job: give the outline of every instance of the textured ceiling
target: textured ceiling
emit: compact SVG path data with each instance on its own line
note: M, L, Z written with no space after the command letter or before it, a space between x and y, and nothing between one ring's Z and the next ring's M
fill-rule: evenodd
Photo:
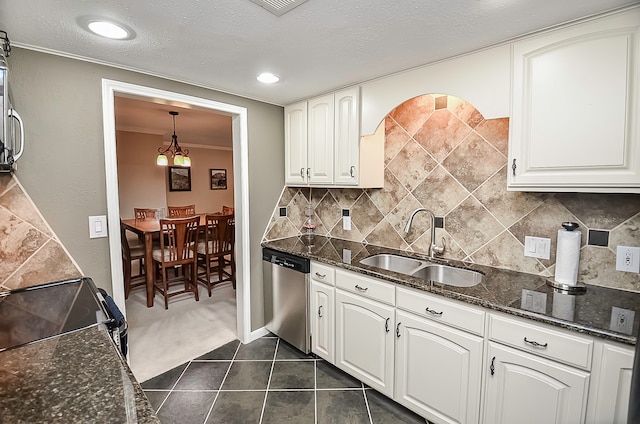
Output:
M540 29L631 4L639 4L640 0L407 0L400 1L309 0L279 17L248 0L218 0L179 2L172 0L82 0L0 0L0 29L7 31L14 46L61 53L149 73L280 105L492 45ZM108 40L89 33L79 25L89 17L102 17L119 21L135 31L135 38L128 41ZM254 77L264 71L270 71L282 77L277 85L262 85Z

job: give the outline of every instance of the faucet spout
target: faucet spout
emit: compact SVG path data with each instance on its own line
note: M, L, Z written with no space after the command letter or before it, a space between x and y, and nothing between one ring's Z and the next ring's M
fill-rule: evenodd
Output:
M418 208L412 212L405 226L404 230L405 234L410 232L415 215L420 212L425 212L429 214L430 218L430 230L431 242L429 246L428 254L429 258L433 259L435 255L442 255L446 247L444 237L443 240L443 246L438 246L435 241L435 215L429 210L425 208Z

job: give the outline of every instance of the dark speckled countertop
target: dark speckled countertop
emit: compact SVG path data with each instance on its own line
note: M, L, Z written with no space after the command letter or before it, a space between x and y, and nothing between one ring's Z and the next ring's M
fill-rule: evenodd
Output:
M406 286L525 318L625 344L635 345L640 317L640 293L630 292L588 284L585 293L574 295L562 293L546 285L546 278L541 276L451 260L439 260L431 261L474 270L484 274L483 281L478 285L466 288L449 286L414 277L360 264L360 260L372 255L382 253L389 253L425 259L425 256L398 250L319 236L314 236L310 239L305 236L263 242L263 246L279 251L293 254ZM634 312L632 331L628 334L612 331L611 326L612 311L614 307L630 310ZM350 263L343 260L343 250L350 250Z
M0 352L0 422L12 423L160 423L149 402L113 343L103 325L99 325L39 341L14 349Z

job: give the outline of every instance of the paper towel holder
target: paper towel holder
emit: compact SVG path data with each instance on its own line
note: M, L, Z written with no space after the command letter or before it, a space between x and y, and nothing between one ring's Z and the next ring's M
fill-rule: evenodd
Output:
M579 226L577 223L573 222L567 222L564 222L561 224L563 228L564 228L568 231L573 231L580 227Z
M563 293L570 294L580 294L586 292L586 286L584 283L578 282L574 285L564 284L566 283L560 283L548 277L546 280L547 285Z

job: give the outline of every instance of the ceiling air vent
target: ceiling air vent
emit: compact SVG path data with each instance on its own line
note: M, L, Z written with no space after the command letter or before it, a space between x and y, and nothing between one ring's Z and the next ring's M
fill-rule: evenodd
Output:
M262 7L273 14L277 16L281 16L286 13L302 4L308 0L250 0L254 3Z

